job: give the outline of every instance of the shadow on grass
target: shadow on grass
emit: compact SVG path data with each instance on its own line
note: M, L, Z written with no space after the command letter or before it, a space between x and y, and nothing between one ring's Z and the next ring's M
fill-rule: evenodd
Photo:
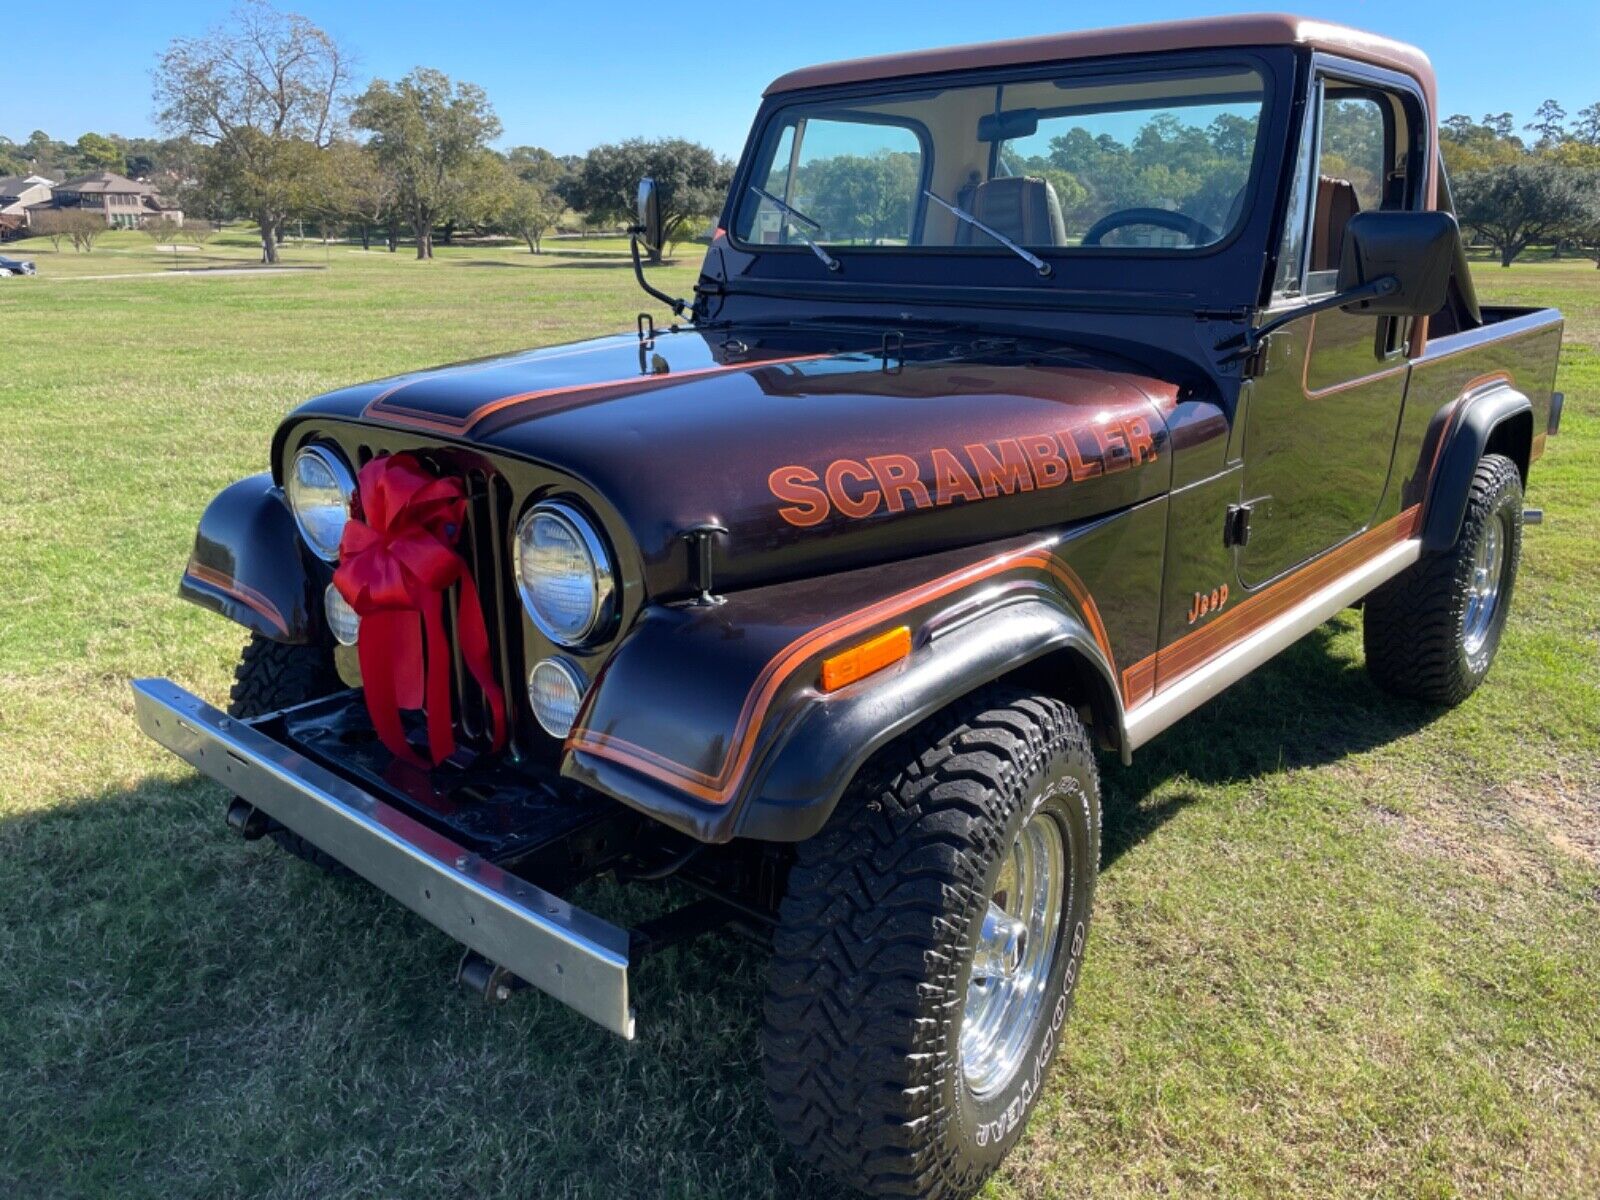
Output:
M764 1103L758 1038L765 952L721 934L644 959L632 973L641 1035L627 1045L535 991L490 1010L450 985L460 947L359 879L329 877L263 844L245 845L223 830L223 789L189 776L57 805L0 824L0 1092L12 1097L0 1177L15 1181L10 1195L390 1194L559 1195L841 1195L785 1152ZM1217 784L1330 761L1416 730L1431 712L1381 695L1325 626L1139 753L1131 770L1105 760L1104 860L1109 869ZM662 907L662 891L587 884L574 898L613 920L633 922Z
M1333 645L1342 630L1325 624L1139 750L1128 769L1110 755L1101 760L1105 806L1102 866L1109 866L1197 799L1195 792L1184 788L1154 800L1145 799L1172 780L1190 781L1199 786L1224 785L1292 769L1322 765L1376 747L1418 730L1439 715L1437 709L1391 696L1373 685L1361 659L1343 656Z

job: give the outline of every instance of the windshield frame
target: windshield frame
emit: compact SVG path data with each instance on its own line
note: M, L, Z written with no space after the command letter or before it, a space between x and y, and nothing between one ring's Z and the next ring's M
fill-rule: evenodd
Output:
M753 243L738 238L738 218L749 186L776 147L795 109L826 105L825 109L807 115L815 119L853 119L894 125L914 132L923 148L920 189L933 172L928 130L913 120L851 110L853 104L869 98L1044 80L1091 82L1102 76L1192 75L1199 71L1251 70L1261 81L1261 107L1244 193L1251 203L1273 199L1261 195L1262 178L1271 162L1270 152L1283 102L1282 64L1250 48L1217 50L1177 51L1087 60L1068 60L922 76L899 77L865 83L779 93L768 97L747 140L720 223L731 247L757 260L801 255L813 257L806 245ZM1231 229L1216 241L1190 248L1114 245L1027 246L1048 263L1080 264L1098 260L1150 260L1182 266L1196 264L1229 252L1253 225L1251 206L1248 202ZM820 241L845 267L834 279L841 288L848 283L849 263L859 259L885 258L906 263L954 258L971 261L1016 263L1016 257L1001 245L867 245ZM912 226L920 229L928 206L920 191ZM1056 270L1054 279L1073 278L1072 269ZM996 278L992 286L1009 286L1017 280ZM1000 143L996 143L990 161L996 160Z

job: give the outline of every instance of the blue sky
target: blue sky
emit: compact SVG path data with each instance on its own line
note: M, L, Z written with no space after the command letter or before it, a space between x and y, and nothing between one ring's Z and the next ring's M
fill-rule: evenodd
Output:
M563 154L631 135L692 137L732 156L740 150L762 87L784 70L814 62L908 49L1235 11L1258 11L1264 4L1188 6L1151 0L1129 0L1113 7L1000 0L879 4L817 0L719 6L632 5L642 29L660 25L663 38L625 30L627 6L506 3L482 0L458 6L393 0L379 8L349 0L280 0L325 27L358 54L361 78L400 76L415 65L431 66L485 86L507 130L500 145L537 144ZM1414 42L1430 54L1438 70L1442 113L1510 110L1521 126L1545 97L1555 97L1571 112L1600 98L1600 4L1512 0L1411 0L1408 4L1347 0L1340 4L1302 3L1295 10ZM170 0L161 4L95 5L64 31L30 5L10 28L0 105L0 133L21 140L37 127L70 141L86 130L134 135L154 133L149 68L172 36L202 33L227 15L229 3Z

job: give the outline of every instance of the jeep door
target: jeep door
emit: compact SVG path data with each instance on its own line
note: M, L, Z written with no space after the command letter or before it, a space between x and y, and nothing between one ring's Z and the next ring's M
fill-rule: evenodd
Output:
M1254 364L1246 402L1244 494L1251 507L1248 540L1238 555L1239 578L1248 588L1266 583L1367 528L1384 494L1407 381L1406 341L1412 322L1329 309L1292 322L1272 335ZM1318 58L1301 136L1288 212L1267 317L1276 316L1333 291L1347 222L1359 211L1422 206L1426 135L1423 101L1409 81L1391 73Z

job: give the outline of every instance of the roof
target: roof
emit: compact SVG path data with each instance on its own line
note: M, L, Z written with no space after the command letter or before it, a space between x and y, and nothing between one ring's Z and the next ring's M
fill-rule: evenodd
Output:
M142 195L149 194L153 191L148 185L137 182L114 172L100 172L56 185L55 191L79 194L130 193Z
M0 195L10 195L19 194L23 189L38 186L48 187L53 186L49 180L41 176L32 175L28 176L12 176L0 177Z
M855 59L798 69L779 77L766 90L766 95L802 89L962 70L1176 50L1289 45L1319 49L1407 74L1419 81L1433 108L1434 74L1427 56L1410 45L1347 27L1285 14L1258 14L1195 19L1051 35Z

